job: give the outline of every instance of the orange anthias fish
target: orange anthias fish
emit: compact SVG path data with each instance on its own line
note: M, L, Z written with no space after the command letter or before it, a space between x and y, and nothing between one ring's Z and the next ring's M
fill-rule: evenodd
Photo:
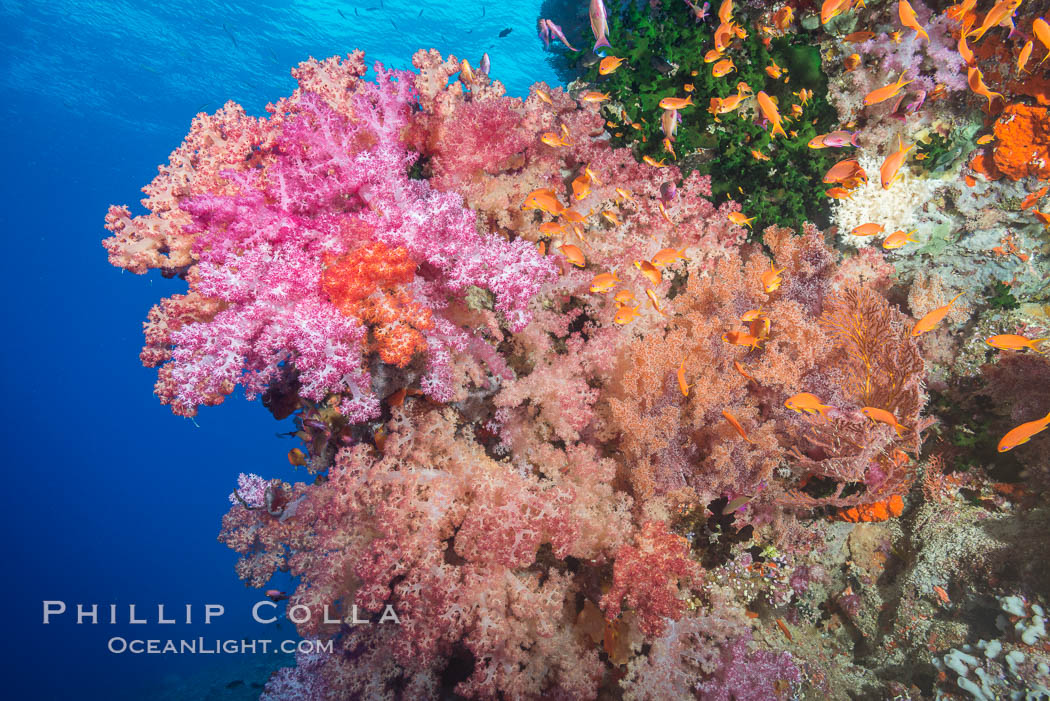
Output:
M929 43L929 36L919 23L915 11L907 0L899 0L898 5L898 13L902 26L916 31L916 37L921 36Z
M1037 18L1033 23L1032 30L1036 37L1048 52L1040 62L1039 66L1048 58L1050 58L1050 25L1043 18Z
M1010 450L1029 441L1033 436L1046 429L1050 424L1050 412L1044 418L1024 423L1010 430L1000 441L998 445L998 452L1005 452Z
M850 191L840 187L835 187L826 191L827 196L834 199L848 199L853 195Z
M689 388L693 385L687 384L685 377L684 358L677 372L677 379L679 387L683 395L684 396L688 397Z
M712 76L717 78L722 77L735 70L735 66L731 58L727 59L723 59L714 64L712 71Z
M765 68L765 72L774 80L779 79L784 72L785 72L775 61L771 61L771 64Z
M694 104L691 96L684 98L666 97L660 100L658 106L662 109L668 110L669 109L679 110Z
M556 132L544 132L540 138L541 142L553 148L568 146L569 142Z
M736 371L749 381L752 381L758 384L756 379L752 376L746 372L743 365L738 361L734 360L733 365Z
M621 325L625 325L640 315L637 306L629 306L623 305L618 308L614 316L613 321L616 324Z
M581 96L580 100L585 103L597 103L609 100L610 96L606 93L602 93L597 91L588 91Z
M784 402L787 408L799 413L804 412L811 414L818 413L827 420L826 410L832 408L828 405L822 404L819 398L810 393L798 393L789 398Z
M840 161L831 167L826 173L823 178L823 183L838 183L853 177L860 173L864 172L856 159L851 158Z
M647 155L643 156L643 162L650 166L659 168L668 167L666 163L662 160L658 161Z
M715 49L711 49L705 53L704 58L704 63L714 63L723 58L724 54L722 51Z
M861 58L859 54L854 53L844 58L843 67L845 72L849 72L854 70L861 64Z
M574 197L577 201L585 199L590 194L591 186L591 181L589 176L585 173L584 173L573 180L571 184Z
M873 223L867 223L855 227L851 232L852 235L861 237L877 235L883 232L884 228L881 224Z
M594 185L602 185L602 183L597 176L596 172L588 166L584 167L584 172Z
M794 9L789 5L785 5L774 13L772 19L775 27L781 31L785 31L790 25L794 18Z
M560 213L563 218L570 223L579 224L584 223L586 219L585 215L573 209L563 208Z
M1002 0L993 6L985 16L982 25L977 29L970 33L969 36L974 36L976 41L981 39L985 33L1003 22L1003 21L1012 16L1021 3L1021 0Z
M769 161L770 159L769 155L764 154L757 150L751 149L751 154L756 160L763 161Z
M545 91L541 89L536 89L535 93L538 98L550 105L553 106L553 101L549 94Z
M658 268L648 261L636 261L635 266L639 269L642 274L654 287L659 285L662 281L662 274Z
M732 0L724 0L721 4L717 15L722 23L729 23L731 19L733 3Z
M716 29L713 37L715 50L721 53L727 48L734 34L732 23L721 23Z
M898 422L897 418L890 412L883 409L872 407L863 407L860 412L866 416L874 422L884 423L894 428L898 435L902 435L903 430L907 430L907 428Z
M590 291L594 293L603 294L607 293L615 287L619 281L619 279L614 272L598 274L592 281Z
M634 202L633 198L629 192L621 187L618 187L614 189L620 199L621 198L624 202L629 201Z
M1026 67L1034 48L1034 43L1029 39L1023 46L1019 53L1016 66L1017 76L1026 71Z
M563 234L565 230L564 226L557 222L547 222L540 225L539 229L541 233L548 236L552 236L558 234Z
M1038 202L1050 190L1050 186L1045 186L1040 189L1027 195L1022 201L1021 206L1022 210L1028 209Z
M845 35L842 39L847 42L852 43L862 43L871 39L877 35L873 32L867 31L858 31Z
M728 216L729 221L739 226L745 226L751 229L751 224L755 219L755 217L748 218L741 212L730 212Z
M1046 338L1029 339L1024 336L1012 334L1002 334L993 336L986 339L986 343L995 348L1002 350L1020 350L1024 348L1028 348L1037 352L1041 352L1037 346L1041 343L1050 339Z
M758 347L761 342L760 339L748 333L737 331L730 331L723 334L722 340L726 343L733 345L744 346L754 349Z
M898 150L887 157L882 165L880 169L880 176L883 189L888 189L893 183L899 175L899 171L904 162L907 154L915 145L904 146L902 137L898 134L899 145Z
M824 0L821 8L821 12L820 16L822 25L827 24L830 20L846 11L849 7L851 0Z
M523 209L539 209L549 214L555 215L559 214L565 210L564 206L560 204L555 193L549 189L539 189L533 191L527 196L523 205Z
M902 73L896 82L890 84L872 91L865 96L863 105L870 106L892 98L899 94L902 89L913 81L904 81L904 73Z
M911 333L912 337L920 335L933 329L945 318L950 311L953 304L963 293L960 292L948 303L929 312L916 323Z
M599 75L609 75L616 71L624 62L624 59L613 56L610 56L603 58L599 64Z
M569 244L559 245L559 249L569 262L574 265L581 268L586 267L586 259L581 249L574 245Z
M601 212L601 216L613 225L615 226L619 226L623 223L619 219L614 212L607 210Z
M754 444L755 442L749 437L737 418L727 410L723 409L722 411L722 415L739 434L745 440L750 443Z
M782 283L781 275L785 268L776 269L771 261L770 269L762 274L761 279L762 286L764 291L769 294L779 289Z
M996 97L1005 99L1001 93L991 91L983 81L983 76L980 69L975 66L971 66L967 72L967 81L969 86L974 93L980 96L985 97L988 101L988 108L990 109L993 102Z
M781 117L778 108L771 98L763 91L759 91L756 96L759 108L764 117L774 126L771 132L772 137L776 135L778 131L782 136L787 137L786 133L781 125Z
M669 138L664 138L663 143L664 149L677 161L677 155Z
M656 253L651 260L652 265L659 267L667 266L680 259L685 260L685 248L679 249L669 248L665 248Z
M624 305L628 302L633 301L635 298L634 294L629 289L623 288L616 293L614 300L617 304Z
M887 250L892 250L901 248L908 243L917 243L919 241L910 237L917 232L917 228L907 232L900 230L896 231L887 237L883 242L882 247Z

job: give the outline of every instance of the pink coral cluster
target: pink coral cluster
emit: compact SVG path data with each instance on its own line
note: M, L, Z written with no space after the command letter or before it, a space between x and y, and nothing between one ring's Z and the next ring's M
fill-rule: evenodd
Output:
M270 679L266 699L433 698L455 694L473 698L660 698L657 694L771 698L798 685L799 671L790 655L754 644L744 605L711 586L713 569L741 552L764 522L785 522L810 502L842 504L846 480L897 488L910 474L888 474L893 450L918 450L922 401L912 347L883 297L885 265L869 256L857 263L872 283L862 290L843 284L844 268L817 231L766 230L763 249L727 217L737 205L712 206L709 178L639 163L629 150L611 147L600 115L560 90L537 84L526 100L511 98L483 73L465 78L457 60L432 51L416 53L414 73L376 69L376 81L365 81L363 56L305 62L294 71L300 87L257 120L230 104L214 116L197 116L190 136L151 186L142 218L115 207L107 219L111 261L137 273L153 268L186 278L190 291L161 301L150 313L142 362L159 368L158 395L182 415L221 401L239 385L282 418L293 414L302 444L288 458L318 475L311 484L242 476L219 538L240 555L237 573L258 588L280 570L299 579L288 605L311 614L296 625L301 636L333 641L335 655L305 655ZM828 328L849 294L865 300L871 334L887 346L874 367L899 385L895 393L857 394L851 352ZM826 426L803 418L783 406L786 396L813 391L837 409ZM862 403L883 401L915 430L907 442L859 415ZM788 492L811 477L838 479L833 499ZM394 609L401 623L349 626L355 609L367 617ZM551 190L562 208L524 209L530 192ZM768 324L751 347L725 339L762 326ZM594 286L596 275L615 272L615 292ZM582 269L568 264L569 244L586 256ZM681 366L691 390L686 395L675 376ZM618 311L632 304L637 317L624 322ZM566 137L561 147L544 142L550 132ZM752 502L735 516L723 506ZM783 532L765 536L790 548Z

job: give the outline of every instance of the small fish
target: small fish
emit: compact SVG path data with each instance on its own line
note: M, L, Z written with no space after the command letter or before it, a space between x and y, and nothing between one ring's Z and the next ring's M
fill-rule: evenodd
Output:
M911 332L912 337L918 336L931 330L937 326L947 315L950 311L953 303L964 293L960 292L948 303L929 312L916 323Z
M549 214L556 215L560 214L566 209L558 200L556 195L551 189L538 189L530 193L526 198L522 206L523 209L539 209Z
M578 201L584 199L590 194L591 184L590 178L584 173L573 180L571 184L574 198Z
M1033 21L1032 30L1036 37L1048 52L1046 56L1040 61L1039 66L1050 56L1050 25L1041 17Z
M845 58L843 63L844 71L849 72L854 70L861 64L861 58L859 54L853 53Z
M722 52L727 48L734 34L732 24L722 23L716 29L713 37L715 50Z
M665 221L669 224L674 225L673 221L666 210L663 202L657 202L658 209ZM1050 226L1050 223L1047 224Z
M691 83L688 83L684 84L683 88L687 93L691 93L695 91L695 86Z
M674 140L678 125L682 119L678 111L673 110L664 110L661 116L661 128L665 137L673 141Z
M685 373L685 368L684 366L685 360L683 359L677 372L677 379L680 390L685 397L688 397L689 390L692 385L686 384Z
M546 222L540 225L539 229L542 234L549 236L559 235L565 233L565 229L563 225L557 222Z
M306 454L299 448L294 448L289 451L287 456L289 463L293 466L305 466L307 462Z
M663 143L664 149L677 161L677 155L675 151L669 138L664 138Z
M716 49L711 49L705 53L704 58L704 63L714 63L722 59L725 53Z
M589 91L580 96L580 100L585 103L597 103L609 100L610 98L609 94L596 91Z
M264 592L264 596L265 596L275 603L289 598L288 594L280 590L276 589L269 589Z
M756 96L759 108L764 117L774 126L770 135L775 136L778 131L783 137L788 137L781 124L781 117L776 105L770 97L763 91L759 91Z
M623 288L614 295L614 300L617 304L624 305L628 302L633 301L635 298L633 292L626 288Z
M995 140L994 134L987 134L977 139L976 142L977 145L984 145L990 143Z
M986 32L999 25L1013 14L1021 3L1021 0L999 0L988 12L985 16L981 26L972 32L967 36L974 36L976 41L981 39Z
M863 102L867 107L895 97L904 87L914 81L911 80L905 81L904 78L905 73L901 73L897 81L888 85L869 92L865 97Z
M685 254L686 248L678 250L673 248L666 248L659 251L652 257L651 261L654 266L663 267L671 264L678 260L687 260Z
M867 223L855 227L851 232L852 235L860 237L873 236L881 233L884 231L884 227L880 224L874 223Z
M841 187L835 187L825 191L827 196L833 199L850 199L853 193Z
M622 222L618 218L614 212L607 210L601 212L601 216L615 226L621 226Z
M1004 334L990 337L986 339L986 343L995 348L1002 350L1020 350L1024 348L1028 348L1034 351L1041 353L1037 345L1050 339L1046 338L1029 339L1024 336L1012 334Z
M918 21L915 11L907 0L899 0L898 5L898 15L903 27L916 30L916 38L922 36L929 43L929 35L921 26Z
M975 66L971 66L967 72L967 81L970 88L974 93L988 100L988 108L990 109L993 102L996 97L1005 99L1001 93L991 91L984 82L981 70Z
M581 268L586 267L586 259L581 249L574 245L568 244L559 245L559 250L571 264Z
M586 220L586 216L573 209L563 209L560 213L565 220L571 223L578 224L584 223Z
M1050 190L1050 186L1045 186L1037 191L1030 193L1022 200L1021 209L1025 210L1031 207L1039 201Z
M486 75L490 75L491 61L489 56L487 52L484 52L482 58L480 61L480 72Z
M722 77L735 70L735 66L731 58L729 59L722 59L715 64L712 69L712 76L717 78Z
M832 408L828 405L822 404L819 398L810 393L798 393L788 398L785 402L785 406L789 409L799 413L803 412L811 414L818 413L827 420L826 410Z
M550 34L552 38L556 39L562 42L564 46L575 52L580 51L572 46L567 39L564 34L561 27L550 20L540 20L545 22Z
M885 160L880 169L880 178L883 189L888 189L899 176L899 171L904 162L907 154L915 145L904 146L901 134L898 135L899 146L897 151L889 155Z
M844 130L839 130L830 133L823 136L822 142L825 147L832 147L836 148L848 146L853 146L855 147L859 145L859 132L852 132Z
M751 228L751 224L755 219L755 217L748 218L741 212L732 212L727 215L729 220L733 223L739 226L746 226L747 228Z
M890 412L880 408L866 406L861 409L861 413L876 423L884 423L892 427L897 432L898 436L903 435L903 431L908 429L898 422L897 418Z
M553 106L553 101L549 94L545 91L541 89L536 88L534 92L537 97L549 105Z
M624 202L629 201L634 202L633 198L630 193L630 192L620 187L616 187L615 191L617 194Z
M592 281L590 289L591 293L604 294L610 291L619 283L619 279L614 271L597 275Z
M793 639L789 629L781 618L775 618L776 622L781 631L789 641L789 642L793 642Z
M857 176L858 172L864 173L858 161L854 157L837 162L825 174L823 178L823 183L839 183L850 178Z
M1018 55L1016 67L1017 76L1020 76L1025 70L1034 48L1033 40L1028 40L1023 46Z
M624 305L619 307L614 315L613 322L619 325L625 325L640 315L637 306L628 306Z
M613 56L609 56L602 59L599 65L599 75L609 75L613 73L624 63L625 59Z
M663 316L668 316L661 308L655 295L652 289L646 288L646 294L649 299L650 303L654 309L656 311Z
M851 0L824 0L822 5L820 14L821 24L827 24L830 20L846 11L849 7Z
M917 243L919 241L910 237L917 232L917 228L907 232L900 230L896 231L888 236L882 243L882 247L887 250L892 250L901 248L908 243Z
M739 421L732 413L727 410L723 409L721 414L740 435L746 441L753 444L755 443L748 435Z
M606 9L602 0L590 0L589 9L589 18L592 31L596 40L592 50L596 52L601 47L611 47L606 35L608 30L608 26Z
M747 373L742 364L738 361L734 360L733 363L734 369L745 378L749 380L757 383L754 377Z
M874 32L866 31L858 31L845 35L842 39L847 42L852 43L863 43L877 36Z
M751 149L751 154L756 160L765 161L769 161L770 157L764 154L757 150Z
M794 9L789 5L785 5L776 11L773 15L772 20L775 27L780 31L785 31L791 24L794 18Z
M774 80L778 80L785 71L775 61L771 61L771 64L765 68L765 72Z
M462 59L460 66L460 77L461 81L467 84L471 84L476 80L471 66L466 59Z
M1010 430L1000 441L998 445L998 452L1005 452L1010 450L1029 441L1033 436L1046 429L1050 424L1050 412L1044 418L1024 423Z
M781 276L785 268L776 269L772 262L770 262L770 269L762 274L761 279L763 289L768 295L779 289L782 283Z
M540 138L541 142L553 148L558 148L568 146L569 144L562 136L554 132L544 132Z
M661 200L665 203L669 203L674 200L677 193L677 189L675 183L670 181L661 184L660 190Z
M648 165L659 168L668 167L666 163L662 160L658 161L647 155L643 155L643 161Z
M662 273L658 268L648 261L636 261L634 264L648 281L655 287L659 285L662 281Z
M748 333L737 331L730 331L723 334L722 341L731 345L746 346L755 350L760 344L762 340Z
M690 95L685 98L667 97L660 100L658 105L661 109L668 110L679 110L694 104Z

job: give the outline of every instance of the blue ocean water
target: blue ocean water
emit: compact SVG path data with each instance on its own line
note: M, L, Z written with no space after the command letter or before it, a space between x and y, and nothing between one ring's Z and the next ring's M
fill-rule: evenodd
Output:
M321 58L362 47L370 60L407 68L413 50L433 47L477 63L484 51L491 55L492 74L518 96L534 81L558 82L551 56L534 35L537 16L581 16L580 6L542 7L536 0L456 2L386 0L266 2L90 2L0 2L4 136L0 143L5 253L1 276L5 338L0 347L4 383L0 419L7 440L3 506L4 588L10 608L3 643L5 699L252 698L279 657L110 653L110 639L294 639L293 630L253 623L249 609L262 597L242 585L233 571L235 555L215 540L239 471L298 480L284 456L292 444L275 434L288 429L258 404L234 398L191 421L173 416L152 394L155 372L138 365L142 322L153 304L185 286L155 274L137 277L107 265L102 220L109 204L128 204L139 214L140 190L181 141L196 111L213 111L231 98L260 116L266 103L292 91L291 67L310 56ZM75 605L99 605L99 624L75 623ZM43 625L43 601L64 601L68 611ZM205 604L223 605L226 613L208 625L202 624ZM158 624L158 603L177 624ZM129 604L147 624L129 624ZM117 604L118 624L108 624L110 604ZM192 605L192 623L184 623L187 604Z

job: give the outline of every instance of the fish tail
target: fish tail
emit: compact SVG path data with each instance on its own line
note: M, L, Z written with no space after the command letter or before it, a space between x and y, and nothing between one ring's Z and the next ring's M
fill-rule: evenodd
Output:
M930 38L927 32L923 28L919 27L917 27L917 36L920 35L928 42L930 41Z
M602 35L604 36L599 37L594 45L593 50L595 52L601 47L607 47L611 48L611 45L608 40L606 36Z

